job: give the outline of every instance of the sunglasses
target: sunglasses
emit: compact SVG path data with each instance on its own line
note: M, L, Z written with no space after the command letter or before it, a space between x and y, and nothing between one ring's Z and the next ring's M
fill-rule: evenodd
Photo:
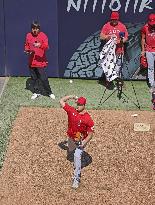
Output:
M77 106L83 106L85 104L81 104L77 103Z

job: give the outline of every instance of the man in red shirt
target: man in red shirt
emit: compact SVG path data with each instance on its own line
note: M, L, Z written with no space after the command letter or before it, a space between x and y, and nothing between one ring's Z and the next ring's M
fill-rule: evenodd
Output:
M155 14L150 14L148 18L148 23L145 24L141 30L142 35L141 40L141 44L142 50L141 55L144 56L146 55L147 60L148 64L148 76L150 87L150 92L152 93L155 87L154 69L155 57Z
M45 33L41 32L40 29L40 25L38 22L34 21L31 25L31 32L26 35L25 47L25 51L28 55L29 53L29 68L32 80L33 80L33 84L34 92L31 98L31 99L35 99L40 96L40 92L36 87L37 80L40 79L42 83L44 89L47 93L47 95L53 99L55 99L55 97L51 90L45 68L46 67L48 62L47 61L45 53L49 46L48 45L48 38Z
M68 146L69 152L71 152L75 149L74 156L74 175L72 188L78 188L80 180L81 170L81 156L83 152L83 150L87 144L92 138L94 131L94 123L90 115L85 110L86 100L83 96L78 98L75 96L65 96L60 100L60 104L63 109L67 112L68 118L68 128L67 132L68 138ZM77 108L76 109L65 102L69 100L71 99L75 100L77 104Z
M108 41L112 38L115 37L116 39L116 49L115 51L117 60L116 61L117 66L115 66L119 69L116 71L121 78L121 70L123 62L124 50L124 44L128 39L128 32L125 25L119 21L119 13L117 12L112 12L111 14L110 21L105 24L102 28L100 35L100 39L103 40Z

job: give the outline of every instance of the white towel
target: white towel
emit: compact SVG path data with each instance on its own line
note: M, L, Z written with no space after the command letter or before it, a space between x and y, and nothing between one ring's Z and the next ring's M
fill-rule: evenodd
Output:
M102 49L102 51L100 53L100 61L101 67L102 67L106 77L107 81L109 81L109 82L114 80L115 79L119 77L119 75L118 71L120 66L117 65L117 57L115 53L116 47L116 38L114 38L116 37L112 38L106 43Z

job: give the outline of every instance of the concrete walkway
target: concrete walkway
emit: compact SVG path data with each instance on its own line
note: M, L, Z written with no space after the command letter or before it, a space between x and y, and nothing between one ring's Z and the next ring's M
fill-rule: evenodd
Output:
M7 83L9 79L9 77L0 77L0 99L2 95L6 85L7 85Z

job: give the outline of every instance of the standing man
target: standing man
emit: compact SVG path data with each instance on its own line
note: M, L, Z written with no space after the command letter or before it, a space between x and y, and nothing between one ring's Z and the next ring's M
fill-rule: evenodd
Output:
M155 14L150 14L148 18L148 22L144 25L141 31L142 35L141 40L141 45L142 49L141 56L145 56L145 54L147 59L148 65L148 77L150 89L151 94L152 93L155 86L154 68L155 58Z
M68 149L69 153L74 151L74 174L72 188L78 188L80 180L81 172L81 156L85 147L87 144L92 138L94 131L94 123L90 115L85 110L86 100L83 96L78 98L75 96L65 96L60 100L60 104L63 109L67 112L68 118L68 129L67 133L68 137ZM67 101L71 99L73 100L77 103L77 107L76 109L68 104Z
M107 43L110 39L115 38L116 47L115 51L116 57L116 65L117 63L116 70L117 68L116 72L120 79L121 77L121 71L120 69L122 68L124 52L124 44L128 39L128 33L125 25L119 21L120 17L118 12L112 12L110 17L110 21L105 24L102 28L100 35L100 39L106 41Z
M48 38L45 33L41 32L40 29L40 24L36 21L34 21L31 25L31 32L26 35L25 47L25 51L28 55L29 53L29 68L32 80L33 80L33 84L34 92L31 98L32 99L34 100L35 99L41 95L39 90L36 88L37 80L40 79L42 83L44 89L47 93L47 94L50 98L55 99L55 95L52 92L49 83L48 78L46 73L45 68L46 67L48 62L47 61L45 53L49 46L48 45Z

